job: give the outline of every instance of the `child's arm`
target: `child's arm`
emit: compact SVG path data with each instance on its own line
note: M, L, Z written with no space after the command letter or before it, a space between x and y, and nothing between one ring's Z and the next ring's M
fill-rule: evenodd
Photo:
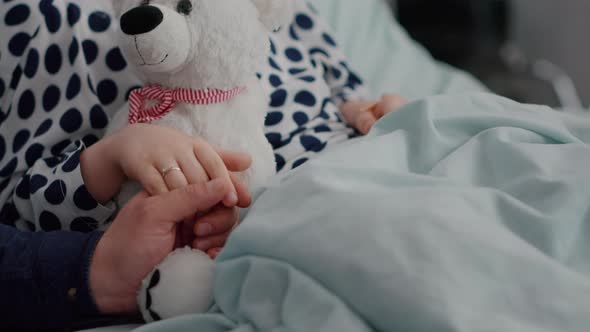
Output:
M112 159L106 158L108 149L99 148L103 143L95 143L102 127L107 125L102 118L96 123L93 114L96 105L89 114L81 113L83 121L79 124L62 122L68 119L59 108L79 105L81 111L86 110L85 104L94 99L90 92L97 94L92 88L91 76L102 79L106 68L104 63L97 61L92 65L79 56L69 58L71 66L63 66L56 74L29 64L38 51L57 46L66 51L72 37L72 46L78 45L77 38L90 36L107 50L112 44L109 38L111 31L94 34L87 33L80 24L71 29L62 29L58 32L52 31L46 15L37 10L32 12L25 21L18 24L0 24L0 35L9 37L0 43L0 48L7 51L2 53L0 77L0 223L15 226L22 230L63 230L88 231L105 224L115 211L115 206L110 201L126 179L119 165ZM61 93L66 94L66 86L61 83L65 76L73 78L79 74L88 74L89 81L80 92L66 98L60 98ZM211 236L227 229L224 218L213 218ZM215 177L220 173L211 172L196 174L194 165L186 171L188 179L193 181L201 175ZM47 99L54 105L47 107L46 102L50 84L54 89L58 84L56 100ZM246 190L238 191L239 205L248 205L250 199ZM20 38L18 47L9 47L10 37L23 34L31 38ZM28 0L17 0L3 6L13 7L33 2ZM49 13L52 18L65 13L65 7L57 6L59 11ZM166 179L171 181L181 178L180 172L172 172ZM46 62L58 62L60 58L47 55ZM160 169L155 171L154 181L161 177ZM97 5L87 5L84 10L95 10ZM126 76L109 72L113 79ZM174 160L162 159L166 167ZM131 83L120 84L119 89ZM225 173L225 167L218 167ZM119 147L125 144L112 144Z
M216 151L204 142L197 142L183 134L162 127L143 125L132 127L121 133L107 138L87 148L83 141L75 142L60 155L34 161L29 169L24 171L15 171L4 178L0 178L0 197L4 204L1 209L0 218L2 223L16 226L21 229L51 231L60 230L88 231L99 225L103 225L115 213L115 205L111 203L104 207L119 191L122 184L128 177L140 182L154 195L171 189L169 182L177 177L187 177L190 184L211 178L223 178L235 184L227 170L239 172L249 167L250 161L248 156L221 151ZM242 190L224 200L228 206L240 205L245 206L249 204L249 194ZM183 166L183 173L175 172L166 177L162 175L160 167L167 167L171 162ZM1 172L9 172L7 166ZM191 155L195 157L185 158Z
M219 178L224 179L230 187L234 189L230 196L223 201L229 208L238 204L238 193L232 183L230 171L243 171L251 165L249 156L239 153L220 151L216 149L202 139L189 136L179 131L161 126L145 124L138 124L126 127L110 136L106 137L85 151L82 157L82 164L83 176L90 192L97 200L110 200L120 189L123 181L127 178L139 182L150 195L156 195L182 188L191 184L196 184ZM247 166L237 170L233 170L228 166L237 160L238 167Z
M196 220L192 219L186 220L180 228L178 242L180 246L191 245L207 253L213 258L220 252L214 248L222 247L239 219L238 207L249 207L251 199L248 189L233 173L246 171L250 167L251 161L249 156L241 153L222 151L211 146L205 141L165 127L140 124L126 127L105 138L86 150L82 155L82 171L87 188L92 195L99 200L108 200L119 191L124 180L128 177L142 184L147 191L153 195L175 190L191 184L203 183L213 179L224 179L232 190L229 196L224 199L225 206L219 206ZM169 173L161 172L165 168L178 165L178 169Z
M0 208L0 221L5 224L14 225L23 230L35 230L52 231L59 230L88 231L99 225L104 224L116 210L114 204L101 205L89 193L82 177L80 166L80 156L86 146L84 140L80 140L63 147L57 145L52 148L52 152L57 153L38 160L31 159L30 163L25 167L14 169L9 173L0 175L0 201L4 203Z
M304 45L312 60L321 71L324 79L330 87L332 99L338 106L349 100L365 100L369 98L369 94L360 77L350 66L347 58L339 47L332 33L331 29L328 25L306 1L297 1L295 4L295 20L290 27L293 35Z
M331 88L332 99L339 108L346 122L363 134L367 133L376 121L386 114L405 104L405 99L397 95L384 95L381 100L370 100L368 92L361 78L350 66L346 57L337 44L327 24L313 11L308 9L307 5L302 2L297 5L297 16L298 20L294 23L293 28L299 36L302 43L306 45L309 50L311 58L322 67L325 80ZM309 21L313 22L313 27L308 29L300 27L298 21L308 21L305 17L309 18Z

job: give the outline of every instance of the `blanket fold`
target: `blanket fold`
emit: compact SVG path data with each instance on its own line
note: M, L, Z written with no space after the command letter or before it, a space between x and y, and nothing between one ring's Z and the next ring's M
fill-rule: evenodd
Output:
M138 331L381 331L393 332L444 331L476 332L481 331L588 331L590 322L590 117L557 112L543 107L518 104L499 97L483 94L437 96L415 102L381 120L368 137L336 147L289 175L270 184L260 196L230 240L217 264L215 294L219 312L198 316L190 316L142 327Z

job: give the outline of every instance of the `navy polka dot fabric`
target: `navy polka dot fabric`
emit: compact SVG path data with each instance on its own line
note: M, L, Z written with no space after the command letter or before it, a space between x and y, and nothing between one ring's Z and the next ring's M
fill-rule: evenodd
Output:
M285 172L297 168L325 149L328 145L348 140L356 134L340 119L338 106L345 100L366 98L367 94L359 77L349 69L345 57L330 34L329 28L318 16L314 9L304 1L295 1L296 14L292 23L271 35L271 51L267 65L259 75L270 94L270 108L266 121L267 137L273 146L279 172Z
M60 230L89 231L105 223L115 212L114 205L101 206L91 196L85 188L79 167L81 150L96 142L108 125L109 117L124 106L126 95L123 93L138 85L138 80L126 72L127 64L120 51L113 42L117 27L111 15L111 5L106 1L92 1L0 0L0 134L0 221L25 230Z
M96 202L86 188L80 170L80 155L82 150L100 140L111 116L125 106L127 95L141 83L131 72L120 50L113 42L116 38L117 20L113 18L110 1L22 0L0 0L0 149L0 221L24 230L66 230L86 232L103 226L115 212L114 204L103 206ZM278 172L286 172L302 165L332 144L348 140L355 133L340 119L338 107L345 100L366 97L361 80L349 68L328 28L304 0L293 0L297 11L291 24L270 35L271 48L266 66L257 74L270 97L268 115L266 119L267 137L274 148Z

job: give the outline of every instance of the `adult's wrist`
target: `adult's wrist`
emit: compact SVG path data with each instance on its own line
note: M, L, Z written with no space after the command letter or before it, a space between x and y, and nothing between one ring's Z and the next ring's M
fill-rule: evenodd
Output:
M75 315L78 319L85 317L93 317L100 314L92 293L90 286L90 267L92 259L98 243L103 235L103 232L99 231L95 231L84 235L86 242L80 254L79 268L75 274L75 281L68 290L68 296L74 309Z
M132 314L138 311L136 296L137 289L131 289L130 283L126 280L124 280L118 275L117 258L119 254L110 245L107 233L98 243L95 250L90 264L89 279L89 286L95 303L100 313L108 315L113 315Z

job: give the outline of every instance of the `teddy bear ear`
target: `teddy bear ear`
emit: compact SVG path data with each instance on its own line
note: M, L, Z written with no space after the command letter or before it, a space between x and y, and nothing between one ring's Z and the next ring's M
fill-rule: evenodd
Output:
M260 19L265 26L270 30L275 30L279 28L284 25L289 24L293 14L292 7L292 0L252 0L252 1L258 10Z

